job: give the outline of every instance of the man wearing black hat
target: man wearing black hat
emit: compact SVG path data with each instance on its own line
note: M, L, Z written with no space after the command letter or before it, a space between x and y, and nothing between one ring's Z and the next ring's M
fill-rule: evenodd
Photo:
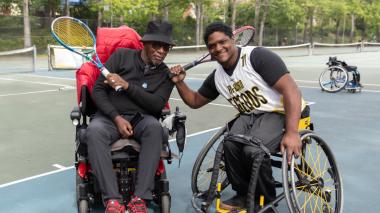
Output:
M91 165L99 184L104 200L107 204L105 213L125 213L125 207L122 202L122 197L119 192L116 176L112 168L110 145L119 139L132 137L141 144L138 166L137 179L134 196L128 206L130 213L139 212L146 212L146 206L144 200L151 200L155 173L159 161L162 142L163 130L157 118L158 118L169 98L174 85L168 77L168 68L163 61L174 44L172 38L172 25L164 21L150 21L145 33L141 40L145 47L141 50L136 50L120 48L111 55L105 65L111 72L106 78L100 75L93 89L93 98L98 110L88 127L87 134L88 155ZM143 114L142 120L133 127L130 122L137 113ZM115 91L115 87L121 87L123 91Z

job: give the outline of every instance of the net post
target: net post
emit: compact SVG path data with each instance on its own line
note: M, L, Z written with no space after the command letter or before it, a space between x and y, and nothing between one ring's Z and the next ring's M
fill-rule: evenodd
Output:
M36 72L36 66L37 52L36 47L37 46L33 45L33 72Z
M47 51L48 59L47 63L48 61L48 71L51 71L52 70L51 61L51 54L50 50L51 52L50 48L50 44L47 45Z
M309 55L310 56L312 56L312 52L314 47L314 43L309 43L309 49L308 47L309 51L308 49Z

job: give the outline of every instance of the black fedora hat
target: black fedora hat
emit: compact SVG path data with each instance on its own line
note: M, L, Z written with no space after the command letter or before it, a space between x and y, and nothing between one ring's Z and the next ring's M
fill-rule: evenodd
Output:
M175 45L172 39L172 25L166 21L159 20L149 21L146 31L144 35L140 40L144 42L149 41L156 41L166 43L171 45Z

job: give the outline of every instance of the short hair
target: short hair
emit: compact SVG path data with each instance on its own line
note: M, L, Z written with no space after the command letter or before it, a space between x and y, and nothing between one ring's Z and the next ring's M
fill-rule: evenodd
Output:
M222 22L214 22L210 24L206 27L206 29L204 35L204 41L207 46L208 42L208 38L212 33L217 32L221 32L228 36L228 37L232 38L233 36L232 28L228 25Z

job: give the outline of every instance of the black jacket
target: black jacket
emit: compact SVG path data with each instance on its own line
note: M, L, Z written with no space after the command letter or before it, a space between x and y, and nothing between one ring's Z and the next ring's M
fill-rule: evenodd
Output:
M144 73L145 65L141 57L141 51L134 50L130 49L120 48L112 54L106 63L105 67L111 72L119 74L121 77L129 83L129 88L125 91L117 92L111 87L104 83L105 77L100 75L95 84L93 91L93 99L99 110L113 120L117 115L128 114L139 112L143 114L148 114L159 117L163 108L167 102L169 98L174 85L170 79L168 74L169 72L168 67L163 63L155 67L149 67L149 70Z

